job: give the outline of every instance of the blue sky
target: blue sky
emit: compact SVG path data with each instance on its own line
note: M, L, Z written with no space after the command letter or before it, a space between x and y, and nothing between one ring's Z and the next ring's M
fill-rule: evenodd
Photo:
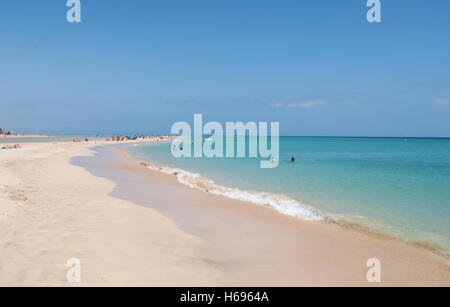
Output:
M450 136L450 0L382 0L382 23L370 24L365 17L368 9L365 0L328 1L322 0L189 0L154 1L148 0L82 0L82 23L73 25L66 21L66 0L2 0L0 14L0 126L27 132L77 133L168 133L175 120L191 121L195 112L203 114L204 120L227 121L279 121L281 133L285 135L420 136Z

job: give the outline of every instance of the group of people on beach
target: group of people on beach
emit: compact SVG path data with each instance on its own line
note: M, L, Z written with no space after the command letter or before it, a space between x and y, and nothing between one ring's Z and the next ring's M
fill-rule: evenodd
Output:
M0 136L5 137L14 135L13 132L4 130L1 128L0 129Z
M15 144L13 145L6 145L1 147L2 150L7 149L19 149L23 147L19 144ZM0 136L3 137L13 136L15 135L14 133L10 131L6 131L1 128L0 129Z
M73 138L73 142L80 143L78 142L82 142L82 140L78 138L74 139ZM84 141L87 142L90 140L87 138L85 138Z
M129 136L116 136L118 137L113 137L110 139L106 139L106 141L118 141L135 140L145 138L142 136L138 136L140 137L136 136L131 137Z
M163 140L169 137L170 136L165 135L157 136L153 135L149 136L143 136L145 135L137 136L136 135L131 137L129 136L118 136L106 139L107 142L111 141L115 142L120 141L126 141L145 140Z

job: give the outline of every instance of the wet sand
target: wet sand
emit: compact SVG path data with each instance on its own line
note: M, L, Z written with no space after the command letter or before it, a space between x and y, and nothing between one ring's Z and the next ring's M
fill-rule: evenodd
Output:
M86 167L95 175L105 177L115 182L117 186L112 196L128 200L146 207L155 209L173 220L184 231L202 239L203 243L196 250L196 254L203 261L220 272L219 283L226 285L296 286L327 285L346 286L350 285L361 286L374 285L367 282L366 274L369 269L366 265L368 259L375 258L380 259L382 285L400 286L405 285L418 286L423 285L450 286L450 270L446 260L438 256L396 240L346 229L336 225L305 221L279 213L273 209L192 189L177 182L175 176L163 174L144 167L127 155L123 149L103 147L94 149L100 153L94 157L75 159L75 163Z
M69 258L78 258L81 263L81 282L80 286L216 286L220 285L235 286L368 286L366 261L370 258L378 258L381 262L381 285L450 286L450 271L446 260L398 241L381 238L327 224L305 221L281 214L270 208L227 198L192 189L177 182L175 176L152 171L117 150L120 146L103 146L107 142L74 143L70 142L43 142L39 143L23 143L20 149L0 150L0 286L69 286L66 276L69 269L65 264Z
M202 243L201 239L181 231L173 221L156 211L109 195L115 190L115 184L109 180L94 176L84 169L70 163L72 157L93 155L89 148L95 143L23 143L21 149L0 150L0 286L173 286L189 286L194 279L201 285L216 285L220 272L196 256L195 251ZM66 276L70 268L66 264L73 257L80 261L81 283L69 283Z

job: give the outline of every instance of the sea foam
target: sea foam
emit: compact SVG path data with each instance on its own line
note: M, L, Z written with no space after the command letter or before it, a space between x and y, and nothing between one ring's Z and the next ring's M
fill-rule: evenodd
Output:
M272 207L281 213L289 215L306 220L313 221L323 221L324 217L320 211L308 205L299 202L283 195L268 193L248 191L222 186L215 183L215 182L196 173L189 172L182 169L158 166L150 163L142 163L140 164L152 170L154 170L166 174L176 175L178 182L195 189L227 197L233 199L245 201L260 205Z

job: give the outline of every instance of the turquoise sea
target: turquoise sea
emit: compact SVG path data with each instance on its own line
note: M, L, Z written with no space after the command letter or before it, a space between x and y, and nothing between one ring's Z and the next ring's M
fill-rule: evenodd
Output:
M68 142L74 139L78 138L83 140L87 137L91 141L100 141L105 139L105 136L91 135L57 135L55 136L50 136L22 137L14 137L16 136L4 137L0 136L0 144L12 144L16 143L18 144L25 143L48 142Z
M447 255L450 250L450 139L404 138L349 138L307 137L280 137L280 158L278 167L273 169L260 169L258 158L174 158L171 153L171 144L156 144L132 147L129 152L140 160L148 162L161 171L176 173L179 181L192 187L234 198L249 200L261 205L271 206L283 213L311 220L329 220L341 223L364 226L373 231L387 234L433 248ZM297 162L289 161L293 155Z

